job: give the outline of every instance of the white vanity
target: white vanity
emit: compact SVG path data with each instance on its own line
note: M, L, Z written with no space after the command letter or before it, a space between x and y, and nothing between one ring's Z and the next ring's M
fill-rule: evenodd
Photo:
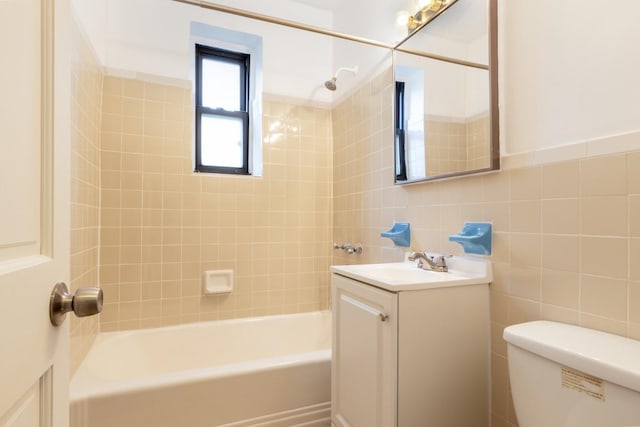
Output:
M489 284L492 280L491 264L483 258L454 257L447 260L449 272L435 272L418 269L415 263L406 262L400 263L332 266L333 337L332 382L332 422L335 427L485 427L489 425Z

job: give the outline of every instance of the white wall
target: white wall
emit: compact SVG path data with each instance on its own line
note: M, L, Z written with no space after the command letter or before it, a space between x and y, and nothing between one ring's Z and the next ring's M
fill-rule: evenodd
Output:
M395 24L396 13L403 10L412 13L417 12L416 0L375 0L370 2L343 0L336 9L333 21L333 28L337 31L374 40L392 45L403 39L407 34L406 28Z
M105 52L106 48L105 43L106 21L106 0L71 0L72 10L78 24L81 30L88 38L99 60L103 63L105 62Z
M578 0L553 1L549 0L519 1L502 0L501 48L499 61L503 72L501 90L502 94L501 117L503 124L503 152L509 154L538 150L640 130L640 55L637 50L640 39L640 0L620 0L606 5Z
M330 38L218 12L208 10L167 0L109 0L107 9L106 62L107 67L181 79L190 79L193 61L189 39L191 22L196 21L233 30L256 34L263 37L264 55L264 93L307 99L316 91L316 98L322 102L329 102L332 94L317 90L331 74L331 42ZM265 10L265 2L234 1L232 7L240 7L245 3L250 10L290 19L314 17L317 25L331 25L331 14L314 10L308 6L288 1L269 2L270 11Z
M397 61L405 66L418 68L423 70L424 78L424 115L437 116L464 120L466 116L465 106L466 94L466 85L464 69L460 66L430 59L419 56L400 53L396 53Z
M469 118L489 112L489 75L486 70L458 65L426 58L420 56L397 52L395 57L400 68L420 69L424 78L424 115L437 116L458 119L463 122Z
M134 76L136 72L183 80L191 78L192 62L189 38L189 24L193 21L263 36L264 42L264 89L267 94L306 100L318 104L329 104L339 101L361 82L389 65L389 50L369 46L235 16L166 0L73 0L79 23L89 37L103 64L109 72ZM267 2L252 0L222 0L215 3L324 28L333 28L333 11L315 8L292 0L274 0ZM324 88L324 82L331 78L337 67L359 66L358 76L341 74L337 92L331 92Z

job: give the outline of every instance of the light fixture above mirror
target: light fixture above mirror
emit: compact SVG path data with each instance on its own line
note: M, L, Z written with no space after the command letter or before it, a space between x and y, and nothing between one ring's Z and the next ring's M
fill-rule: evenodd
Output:
M436 17L450 6L458 0L418 0L417 5L418 11L412 14L406 11L401 11L396 14L396 21L398 25L406 26L408 35L410 35Z

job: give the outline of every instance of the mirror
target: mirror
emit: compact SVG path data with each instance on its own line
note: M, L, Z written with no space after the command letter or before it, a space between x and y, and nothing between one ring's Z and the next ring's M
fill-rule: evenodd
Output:
M394 49L394 72L396 84L395 103L395 183L402 184L445 178L499 169L499 143L497 86L496 0L449 0L446 9L419 27Z

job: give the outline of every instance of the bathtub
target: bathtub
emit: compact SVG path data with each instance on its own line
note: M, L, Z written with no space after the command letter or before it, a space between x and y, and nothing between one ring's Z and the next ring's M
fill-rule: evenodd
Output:
M70 389L71 427L143 427L254 426L298 426L311 427L330 426L330 399L331 317L328 311L205 322L168 327L121 332L101 333L71 380Z

